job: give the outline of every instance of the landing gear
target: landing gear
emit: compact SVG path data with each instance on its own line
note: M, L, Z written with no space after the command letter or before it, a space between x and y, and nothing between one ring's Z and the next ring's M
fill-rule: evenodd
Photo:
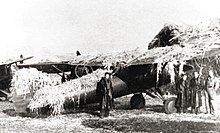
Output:
M134 109L139 109L144 107L145 105L145 100L142 94L141 93L139 94L135 94L131 97L130 104L131 108Z
M168 98L167 101L166 99L164 103L165 113L169 114L176 113L177 112L177 108L175 107L176 97L170 97L172 98Z

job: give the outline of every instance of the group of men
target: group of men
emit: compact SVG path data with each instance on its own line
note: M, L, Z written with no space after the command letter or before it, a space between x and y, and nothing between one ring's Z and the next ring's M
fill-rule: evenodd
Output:
M214 74L213 70L209 70L207 75L206 77L202 76L199 72L195 71L192 78L187 77L186 73L181 74L181 75L176 77L176 82L177 98L175 106L176 106L178 113L184 113L188 112L188 108L191 108L191 113L197 113L195 114L201 113L201 107L205 105L205 113L215 114L216 108L215 102L216 98L216 90L218 89L219 85L218 79L214 76ZM110 110L114 109L114 102L112 92L113 94L113 88L111 79L113 74L117 73L119 67L115 67L118 69L114 69L112 73L105 73L105 76L101 78L101 79L97 84L96 93L97 97L100 102L100 116L101 118L109 116Z
M193 74L193 77L189 80L186 74L181 74L176 84L177 94L176 106L178 113L183 113L188 112L187 108L191 107L191 113L197 113L195 114L201 113L201 107L204 106L205 106L205 113L215 114L216 108L215 102L216 98L216 90L217 90L219 86L217 78L214 75L213 70L209 70L208 75L207 77L203 77L199 74L200 73L195 71Z

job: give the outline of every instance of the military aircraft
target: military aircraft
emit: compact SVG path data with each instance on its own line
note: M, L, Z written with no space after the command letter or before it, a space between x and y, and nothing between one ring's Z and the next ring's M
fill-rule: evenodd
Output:
M159 98L164 102L164 106L166 113L172 113L176 112L175 103L176 98L174 97L170 97L169 99L165 99L162 97L165 93L164 91L159 88L164 85L168 85L171 81L169 73L165 70L160 74L159 75L159 80L157 76L158 63L142 63L144 64L139 63L137 64L133 63L122 67L123 66L121 66L118 72L112 77L113 89L113 97L116 98L131 94L135 94L131 97L130 102L131 109L132 108L136 109L143 108L145 105L145 99L143 95L143 93L147 94L153 98ZM80 104L81 105L93 103L97 103L98 102L98 98L96 95L96 91L94 90L89 92L88 92L80 94L80 98L78 95L73 97L75 98L73 99L78 99ZM194 67L187 63L183 65L183 71L189 71L193 69ZM161 67L166 67L167 63L166 63Z
M145 105L145 101L144 96L141 94L144 93L154 98L159 98L164 101L166 110L167 113L174 112L174 104L175 98L170 98L169 100L161 98L164 93L163 91L159 89L160 86L169 84L171 82L169 74L164 70L159 76L159 81L157 76L158 63L154 63L155 59L149 58L143 61L137 61L136 57L133 60L129 60L129 62L119 62L117 73L115 73L112 79L113 85L113 97L116 98L131 94L135 94L131 97L130 104L132 108L143 108ZM77 78L92 72L100 68L105 70L106 66L97 61L92 60L94 61L85 63L81 61L77 62L45 62L33 64L19 64L18 67L21 68L27 68L31 67L36 68L40 71L51 73L58 73L62 77L65 75L66 78L73 79ZM86 93L86 97L84 93L80 94L80 98L77 96L74 98L79 99L80 106L81 105L93 103L97 103L98 101L95 90ZM194 68L189 64L183 64L183 69L185 72ZM59 73L66 73L70 71L70 74L65 74L63 75ZM164 63L162 67L166 67L167 63ZM115 66L110 66L114 69Z
M154 98L160 98L164 103L165 113L172 113L176 112L175 103L176 97L171 97L166 99L162 98L165 93L160 87L171 83L171 76L165 68L168 64L168 62L162 62L160 68L159 67L159 63L155 62L158 58L155 53L159 52L164 53L169 53L169 48L159 48L159 49L148 51L146 52L151 52L150 54L145 53L138 55L130 60L126 62L122 61L117 64L119 64L118 68L117 73L115 73L112 79L113 85L113 97L116 98L131 94L135 94L131 97L130 104L132 108L141 108L145 106L145 100L142 94L145 93L150 96ZM36 68L41 71L49 73L58 73L61 77L65 76L65 78L73 79L78 78L82 76L92 72L100 68L103 69L107 68L99 61L93 59L97 59L93 57L87 61L82 61L86 57L82 57L82 60L77 61L73 62L74 61L68 62L45 62L33 64L19 64L18 67L21 68L25 68L32 67ZM199 67L195 65L198 59L202 60L206 60L205 58L211 57L215 57L219 53L220 49L214 49L209 51L202 55L193 57L190 59L182 59L186 62L183 65L183 71L186 72L194 69ZM80 105L93 103L97 103L98 101L95 90L89 92L83 93L79 96L75 96L74 98L79 100ZM70 71L70 74L65 74L63 75L59 73L66 73ZM179 66L175 63L174 67L178 68ZM161 69L160 75L158 73L158 69ZM174 57L173 60L177 60ZM116 66L110 66L113 68Z
M175 47L171 47L157 48L146 52L141 54L134 57L128 61L123 61L123 60L119 62L119 67L118 72L114 74L112 79L113 85L113 97L116 98L130 94L134 94L130 100L130 106L133 108L141 108L145 106L145 100L143 94L144 93L154 98L159 98L163 101L166 114L167 113L174 113L178 110L175 107L176 97L172 97L165 99L163 97L166 92L163 91L161 86L165 86L171 84L171 76L169 72L165 68L169 62L180 60L185 62L185 64L182 64L183 70L185 72L192 73L191 70L200 68L202 64L210 64L206 67L213 66L217 67L219 71L219 62L220 48L214 48L205 52L202 51L189 58L182 58L182 56L175 58L169 58L169 59L158 63L158 57L165 57L162 55L167 55L172 54ZM26 67L24 68L32 67L36 68L41 71L49 73L63 73L70 72L69 76L68 74L63 74L70 79L75 79L92 72L100 68L105 70L106 66L99 60L97 62L96 58L86 59L90 61L82 61L86 58L82 56L82 60L77 61L65 62L48 62L33 64L21 64L17 66L20 68ZM98 98L96 95L96 89L88 92L80 94L80 98L78 95L74 96L73 95L74 99L78 99L78 103L81 105L93 103L98 103ZM173 64L174 68L177 69L180 67L177 62L177 64ZM161 71L158 75L158 69ZM110 66L114 69L115 66ZM157 54L161 52L163 54ZM171 89L175 90L175 87ZM60 74L62 77L64 76Z

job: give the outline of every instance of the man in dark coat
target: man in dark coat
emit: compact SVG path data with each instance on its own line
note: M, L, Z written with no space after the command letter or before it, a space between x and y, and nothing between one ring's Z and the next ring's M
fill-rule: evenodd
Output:
M111 74L109 73L105 73L105 77L101 77L103 78L98 82L96 92L96 94L100 101L100 117L103 118L105 116L109 116L110 111L112 108L114 103L113 102L113 98L112 94L113 90L111 78Z
M196 113L196 114L200 113L200 108L202 105L202 95L201 93L203 89L202 88L199 77L199 73L198 72L194 72L194 76L190 81L191 98L191 111L192 113Z
M176 90L177 88L177 96L176 105L178 113L182 113L187 111L188 104L187 100L188 102L188 90L187 83L186 78L187 80L187 75L185 74L181 74L180 82L179 80Z

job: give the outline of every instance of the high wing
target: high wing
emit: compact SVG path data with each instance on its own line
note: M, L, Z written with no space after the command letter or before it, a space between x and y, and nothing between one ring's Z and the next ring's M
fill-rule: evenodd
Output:
M166 47L161 47L149 50L148 50L144 53L134 58L127 63L129 65L135 65L150 64L167 62L178 61L176 60L182 61L186 61L197 58L198 59L202 58L206 58L213 57L217 55L220 55L220 48L201 49L194 49L182 48L178 46L168 46Z
M18 62L22 62L29 59L33 58L33 56L25 58L15 60L8 62L6 62L2 64L0 64L0 96L5 96L9 94L7 91L9 91L10 83L12 78L12 74L11 65L15 63L16 65Z
M33 56L25 58L22 59L19 59L12 61L1 64L0 65L0 82L4 81L8 81L12 78L11 69L11 65L15 63L17 64L19 62L23 62L21 61L27 60L33 58ZM0 88L2 88L1 86Z
M33 56L29 56L31 57L28 57L20 59L15 60L1 64L2 65L10 65L15 63L22 62L29 59L33 58Z
M201 47L193 47L185 46L187 47L182 47L178 45L172 45L174 46L161 47L148 50L145 51L147 52L142 53L134 51L130 52L124 52L116 54L105 54L91 55L79 56L70 61L66 62L46 62L31 64L19 64L18 67L21 68L27 68L32 67L36 68L40 71L46 72L49 73L57 73L66 72L77 73L79 67L80 68L88 68L90 72L91 72L99 68L103 68L102 69L106 66L111 66L115 64L117 63L115 62L123 62L123 65L126 67L141 65L149 65L153 64L169 62L178 61L186 61L186 65L185 63L184 68L185 71L193 69L193 66L195 66L195 61L193 60L200 60L204 58L212 58L217 56L220 55L220 48L216 47L208 47L210 48L199 46ZM20 60L16 61L19 62Z
M18 67L21 68L27 68L32 67L36 68L41 71L49 73L60 73L62 70L62 72L75 71L75 69L80 68L78 67L83 67L83 68L87 67L87 68L95 70L99 68L103 68L107 66L110 66L117 62L126 62L130 59L138 55L138 51L136 49L134 50L128 51L115 54L110 53L91 55L81 55L76 57L69 61L65 62L44 62L32 64L19 64Z
M205 60L217 60L220 54L220 48L218 47L214 47L204 48L206 47L201 48L197 48L181 47L177 45L175 46L176 45L173 46L161 47L148 50L144 53L139 55L128 62L127 63L128 66L138 65L151 64L161 63L177 61L185 61L188 65L198 65L197 61L201 60L200 61L200 66L204 65L201 63L205 63ZM190 69L186 67L188 66L186 65L185 65L186 69Z
M89 63L87 64L79 62L75 63L65 62L39 62L41 63L29 64L19 64L17 65L19 69L24 68L35 68L40 71L48 73L55 73L61 76L61 77L64 76L59 73L62 73L68 77L68 79L74 79L82 76L92 72L98 69L99 68L103 68L104 66L97 63L98 64L93 64ZM66 74L66 72L70 72L70 74Z
M21 64L17 65L19 69L20 68L35 68L39 70L40 71L50 73L60 73L60 71L58 70L62 70L62 72L66 72L71 71L72 65L69 64L65 62L39 62L41 63L29 64ZM56 68L52 67L55 66ZM56 69L57 67L58 69Z

